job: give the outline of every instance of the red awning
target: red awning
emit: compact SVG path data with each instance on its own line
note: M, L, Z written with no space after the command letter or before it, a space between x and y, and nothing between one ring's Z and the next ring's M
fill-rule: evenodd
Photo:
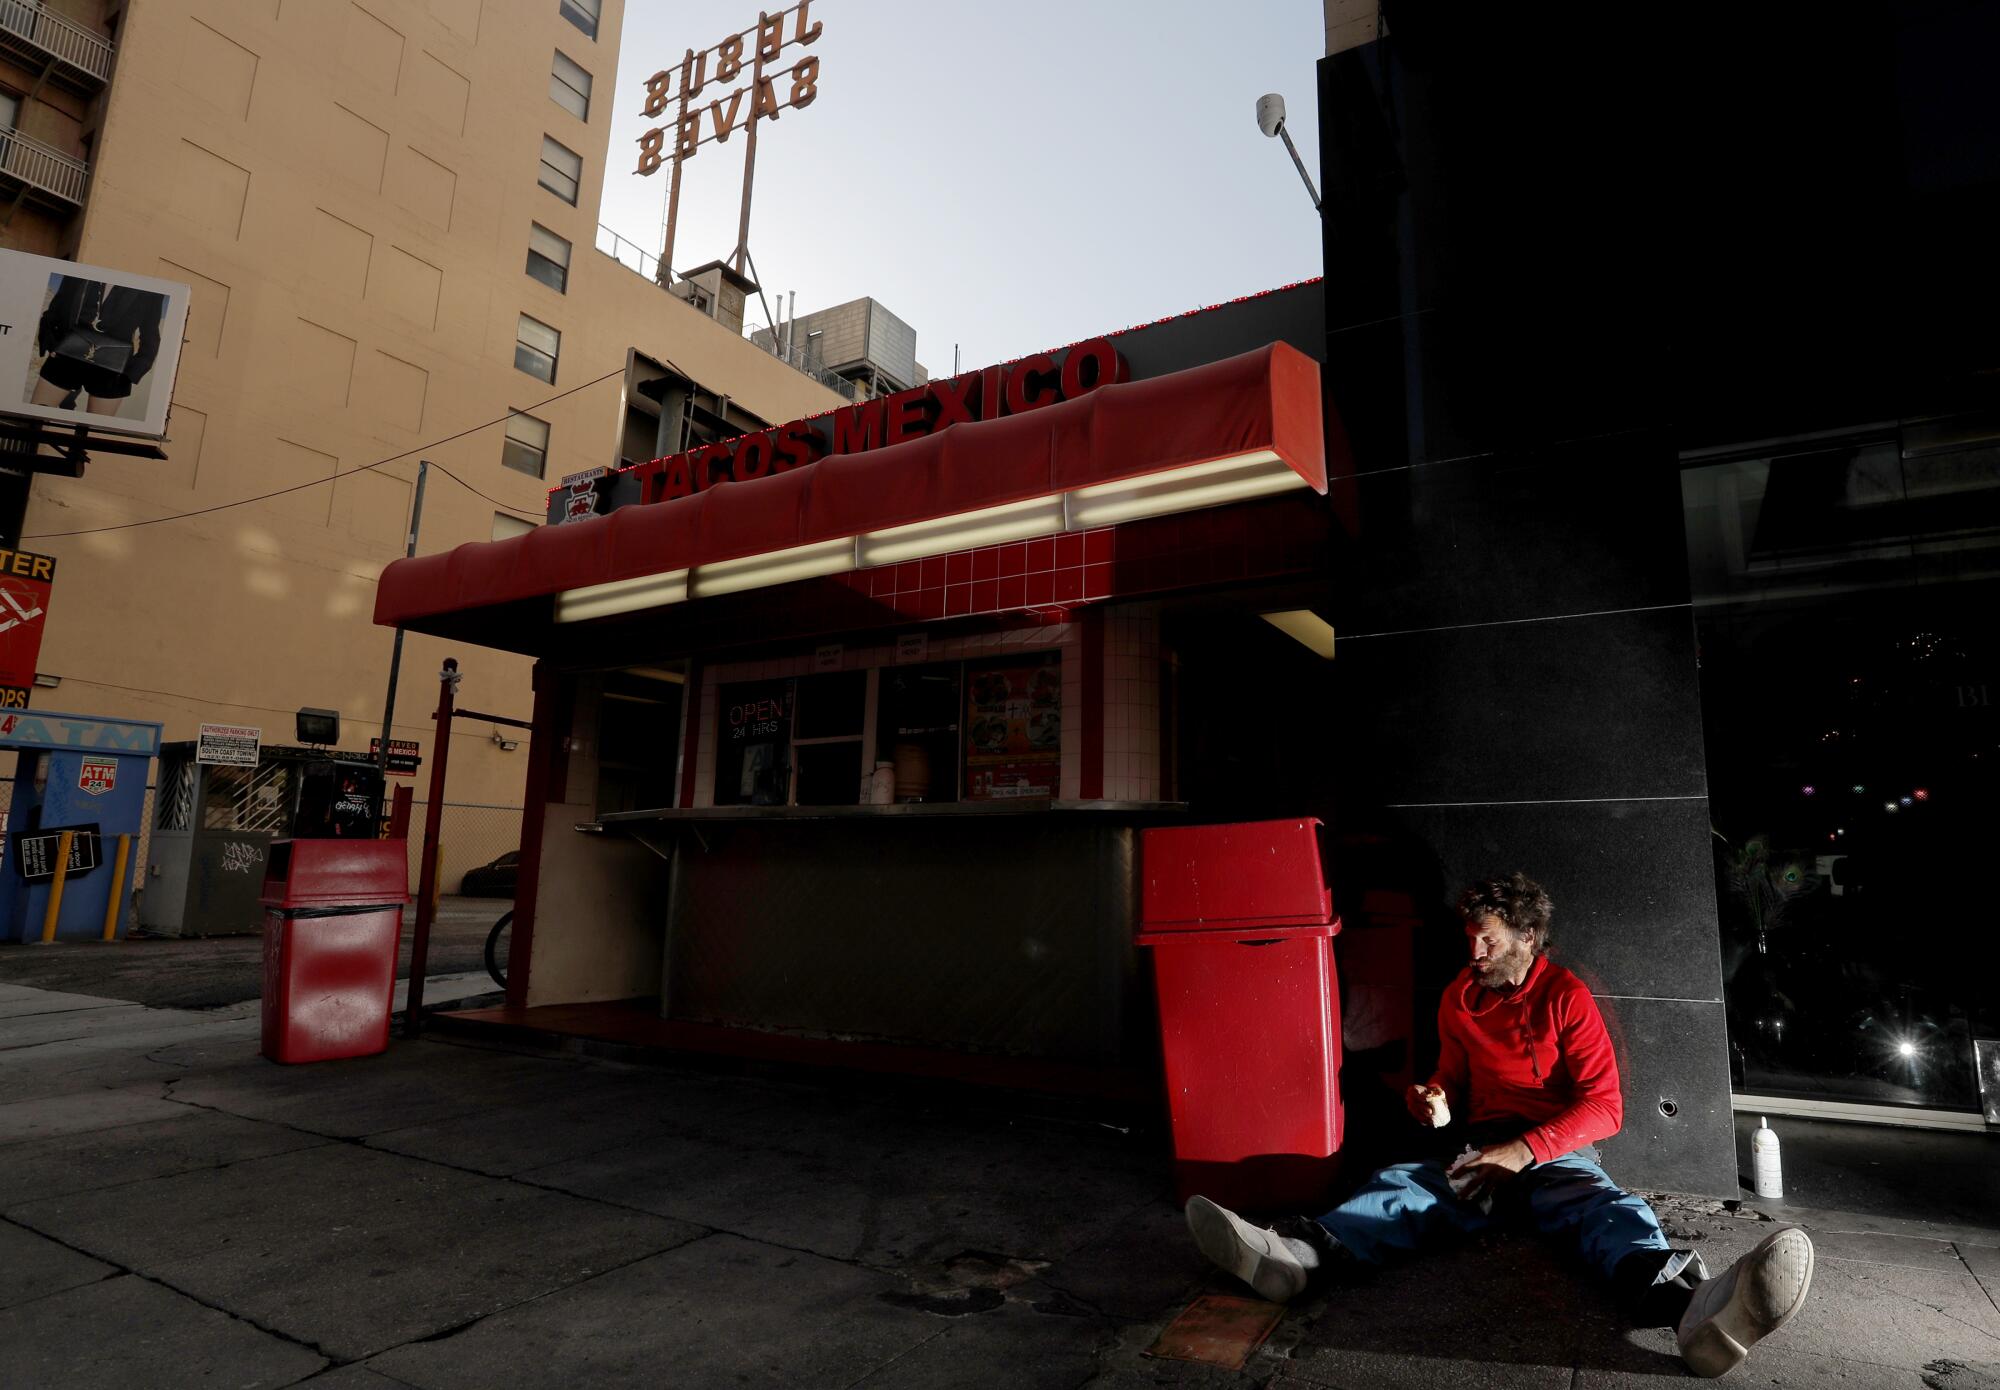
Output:
M1155 378L1100 387L1079 398L993 421L966 423L892 447L828 458L784 474L713 486L704 492L663 503L623 507L608 515L392 563L379 580L374 621L383 626L423 626L422 619L552 597L566 590L691 568L983 509L1268 449L1321 494L1327 487L1318 363L1285 343L1274 343L1250 353Z

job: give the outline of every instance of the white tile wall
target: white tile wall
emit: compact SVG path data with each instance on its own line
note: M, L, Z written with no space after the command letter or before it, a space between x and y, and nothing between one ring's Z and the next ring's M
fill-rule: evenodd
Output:
M1104 797L1115 800L1157 800L1162 795L1159 718L1159 614L1157 604L1133 604L1108 609L1105 618Z

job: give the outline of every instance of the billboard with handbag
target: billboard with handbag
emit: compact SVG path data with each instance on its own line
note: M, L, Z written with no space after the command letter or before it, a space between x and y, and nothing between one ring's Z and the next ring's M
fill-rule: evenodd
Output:
M163 439L191 292L186 284L14 251L0 251L0 413L115 433Z

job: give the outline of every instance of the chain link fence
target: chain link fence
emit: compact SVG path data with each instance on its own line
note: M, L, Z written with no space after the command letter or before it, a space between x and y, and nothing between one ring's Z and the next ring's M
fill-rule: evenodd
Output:
M474 875L475 896L512 899L516 880L512 865L521 843L522 807L448 801L443 803L439 840L442 848L440 890L447 897L462 894L467 872L491 867L506 857L498 872ZM262 789L257 769L226 769L237 776L225 779L221 793L211 789L210 805L202 811L209 824L224 824L216 817L249 809L256 828L282 830L282 824L264 825L257 817L273 798L257 795ZM159 787L147 786L127 877L128 886L143 892L150 881L147 869L159 808ZM413 894L420 880L422 834L428 803L419 799L413 803L408 848L409 882ZM22 828L12 818L16 779L0 776L0 831L9 834ZM186 820L198 813L185 796L174 800ZM136 905L128 901L126 927L137 926Z
M467 872L492 866L504 856L517 856L521 841L522 807L445 801L442 805L439 835L441 853L440 894L448 896L461 894ZM420 799L413 802L408 843L410 881L413 893L420 881L422 839L428 803ZM474 875L474 895L512 899L514 886L513 859L509 857L497 873Z

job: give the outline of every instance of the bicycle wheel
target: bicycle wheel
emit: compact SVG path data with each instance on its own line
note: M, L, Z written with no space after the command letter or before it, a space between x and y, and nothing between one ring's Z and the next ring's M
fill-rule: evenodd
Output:
M487 936L484 948L484 961L486 970L494 981L502 988L506 988L507 930L514 914L511 909L497 920Z

